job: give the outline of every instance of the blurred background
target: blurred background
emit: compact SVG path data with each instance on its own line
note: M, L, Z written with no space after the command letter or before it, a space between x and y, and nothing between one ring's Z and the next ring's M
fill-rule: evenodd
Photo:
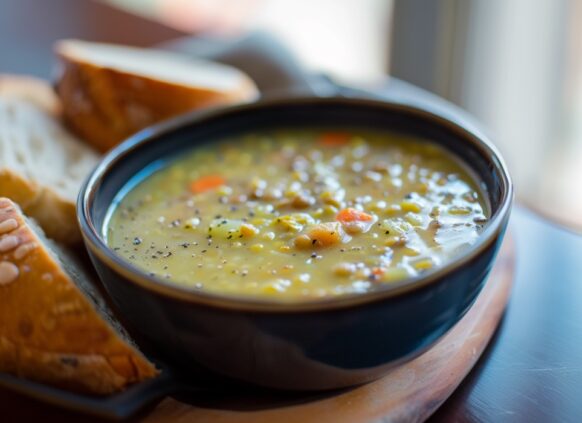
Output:
M43 2L31 0L0 0L0 52L13 51L13 55L0 55L0 72L23 72L49 76L50 45L54 39L69 36L139 45L150 45L189 34L202 34L225 38L238 37L251 31L267 31L288 46L305 68L326 73L344 82L369 86L383 83L389 75L405 80L437 94L468 110L482 122L506 158L516 182L518 199L542 213L582 230L582 151L582 1L576 0L345 0L118 0L101 1L119 10L117 14L105 14L95 0L54 0ZM135 14L151 21L151 31L131 23Z

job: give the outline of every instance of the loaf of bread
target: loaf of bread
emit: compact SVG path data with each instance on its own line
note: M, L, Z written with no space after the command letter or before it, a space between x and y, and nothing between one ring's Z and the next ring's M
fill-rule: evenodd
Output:
M92 168L97 164L98 156L95 152L68 132L59 121L60 103L52 89L46 82L31 78L12 76L0 76L0 196L6 196L17 202L29 216L33 217L42 227L49 237L67 244L79 243L81 239L76 217L75 205L80 185Z
M0 199L0 372L8 372L23 377L77 391L95 394L108 394L122 390L128 385L156 376L157 370L131 343L128 337L109 315L106 307L91 281L91 277L74 255L45 238L41 230L31 221L25 218L18 206L7 198Z
M139 130L158 121L200 108L252 101L259 95L256 86L248 76L235 68L170 52L72 40L65 40L56 43L55 52L61 64L55 87L63 105L64 116L68 125L81 139L85 140L98 150L104 152Z

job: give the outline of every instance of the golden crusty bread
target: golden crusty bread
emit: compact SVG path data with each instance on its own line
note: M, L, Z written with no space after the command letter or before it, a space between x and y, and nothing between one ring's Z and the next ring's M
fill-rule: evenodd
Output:
M75 257L45 239L41 231L25 218L17 205L9 199L0 197L0 371L69 389L96 394L109 394L123 389L130 384L155 376L158 371L129 341L108 315L104 304L98 302L100 297L91 284L88 275Z
M62 102L65 121L73 131L100 151L106 151L137 131L156 122L193 110L211 106L226 105L254 100L258 94L256 86L248 76L235 68L165 51L87 42L76 40L64 40L56 44L55 51L60 63L60 70L56 83L56 90Z
M0 196L6 196L17 202L29 216L33 217L41 225L48 236L60 242L71 244L82 241L76 218L75 203L80 185L85 177L97 163L99 158L96 152L77 139L65 129L58 119L60 104L51 87L44 81L32 78L7 75L0 75Z

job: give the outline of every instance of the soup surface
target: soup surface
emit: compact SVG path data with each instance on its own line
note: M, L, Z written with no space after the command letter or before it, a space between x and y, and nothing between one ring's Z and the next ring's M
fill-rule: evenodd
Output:
M155 171L128 191L113 207L106 229L107 242L121 256L148 273L180 285L210 292L288 300L297 300L366 292L379 285L392 283L442 265L475 242L488 217L488 209L474 179L451 153L429 142L384 132L308 130L287 129L243 136L199 147Z

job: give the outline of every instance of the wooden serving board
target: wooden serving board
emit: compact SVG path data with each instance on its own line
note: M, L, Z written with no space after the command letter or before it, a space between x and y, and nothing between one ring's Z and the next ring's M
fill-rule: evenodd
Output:
M514 244L509 234L505 240L489 279L474 305L458 324L432 348L414 360L394 369L381 379L363 386L335 393L308 397L300 396L292 398L251 394L224 395L219 398L214 394L206 398L202 396L193 403L186 404L171 398L164 399L155 409L144 415L138 420L152 423L171 422L240 423L262 423L358 422L419 422L427 419L452 393L473 367L490 340L502 316L509 297L513 278L515 258Z

